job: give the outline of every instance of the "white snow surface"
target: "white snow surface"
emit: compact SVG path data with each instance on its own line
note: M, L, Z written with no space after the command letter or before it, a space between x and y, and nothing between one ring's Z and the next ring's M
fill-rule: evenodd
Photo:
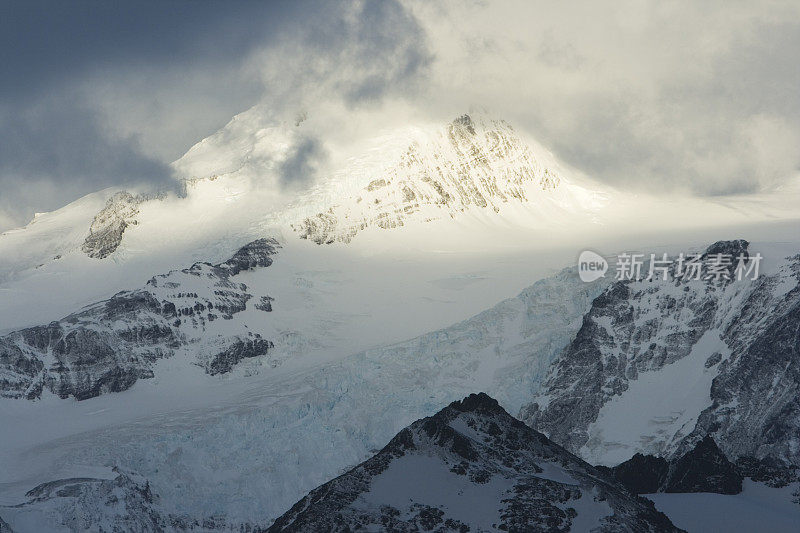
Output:
M173 165L182 195L170 192L140 203L135 225L128 226L119 249L105 260L90 259L80 250L93 218L115 191L106 190L88 195L52 213L39 214L28 226L0 234L0 331L49 322L124 289L140 286L152 275L187 266L196 261L220 261L252 239L271 235L287 242L297 240L296 226L303 218L333 209L352 222L371 217L373 212L357 201L371 182L393 177L422 191L437 166L447 163L462 180L459 187L487 192L485 162L459 152L446 142L448 126L419 121L409 126L388 126L375 135L359 125L359 133L347 142L331 138L330 163L317 180L289 185L283 184L280 168L307 136L315 134L313 119L298 125L274 120L267 109L257 106L235 117L224 129L199 143ZM538 180L522 180L523 199L495 199L484 208L473 205L442 207L423 204L398 227L384 229L373 224L358 232L350 244L334 244L347 259L382 256L390 259L434 261L461 254L506 256L534 251L552 267L571 263L582 249L589 247L617 250L635 245L661 246L688 241L701 244L732 236L774 241L796 235L800 216L795 207L800 187L757 198L726 198L724 202L680 196L632 194L607 187L556 160L546 149L510 126L484 115L473 115L478 133L475 147L492 154L496 131L500 131L523 157L492 160L490 169L514 181L518 175L543 176L546 169L554 185L543 190ZM531 264L531 271L518 270L513 286L439 324L411 333L418 334L466 317L518 291L547 272ZM404 211L404 204L387 188L370 193L369 201L379 200L385 212ZM306 269L317 270L316 263L329 261L329 256L308 254ZM403 155L414 148L417 173L411 172ZM480 275L453 265L453 275ZM497 183L503 191L510 185Z
M798 499L798 484L794 483L782 488L773 488L746 478L742 493L735 495L728 495L704 493L670 494L665 493L653 494L645 496L653 501L658 509L668 515L675 525L691 533L747 533L758 532L781 533L797 533L800 523L800 503L793 501Z
M659 370L641 373L636 380L631 381L627 390L620 395L615 396L601 408L598 419L589 426L590 441L581 449L581 457L593 464L616 465L629 459L636 453L643 450L652 452L652 446L657 444L662 451L677 443L694 429L698 415L711 403L710 392L711 383L717 372L715 367L708 369L703 366L711 353L720 352L725 359L731 351L720 338L718 330L709 330L697 341L689 355Z
M3 402L0 406L0 418L16 431L3 434L0 440L4 484L0 490L3 504L22 502L24 491L54 476L67 465L122 465L147 477L169 511L201 516L223 513L232 521L266 521L279 515L306 492L368 456L371 450L379 448L404 426L475 390L487 391L515 413L540 381L548 363L579 328L580 318L601 286L582 284L570 268L551 279L547 279L463 323L404 342L370 350L307 370L289 363L271 371L252 369L251 376L235 375L220 379L207 376L198 368L190 372L179 357L158 362L155 379L141 381L128 391L77 402L48 397L39 402Z

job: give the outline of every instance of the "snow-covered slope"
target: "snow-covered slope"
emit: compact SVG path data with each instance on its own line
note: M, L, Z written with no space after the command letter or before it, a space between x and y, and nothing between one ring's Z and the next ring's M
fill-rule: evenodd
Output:
M14 332L0 338L0 397L38 399L46 389L62 398L72 397L81 400L107 392L119 392L132 386L138 379L153 377L153 362L181 351L211 375L227 372L243 358L266 357L275 344L248 330L245 325L233 318L246 309L249 300L256 297L255 310L272 311L271 296L250 294L246 284L236 282L233 278L243 271L270 265L279 245L274 240L260 239L242 248L227 261L219 264L195 263L192 267L151 278L143 289L118 293L108 300L92 305L59 321Z
M654 494L648 496L656 505L659 510L667 514L676 526L686 529L690 533L702 533L712 531L722 531L730 533L748 533L759 531L774 533L793 533L797 531L798 518L797 485L776 489L751 480L745 480L743 493L735 495L727 495L706 493L692 494Z
M295 240L343 244L356 256L385 251L408 258L430 253L476 251L501 254L511 249L545 249L573 242L575 248L607 238L651 229L696 231L698 225L745 224L798 215L764 207L765 201L726 200L724 204L704 199L640 195L611 189L558 162L548 151L504 121L480 114L465 115L445 124L422 121L406 126L387 125L378 135L371 127L359 127L353 141L345 142L312 120L297 122L275 120L266 109L257 106L235 117L225 128L197 144L175 163L175 189L156 193L134 189L93 193L53 213L39 215L30 225L0 236L0 331L57 319L83 306L145 282L150 276L200 261L216 262L252 240L272 236L288 247ZM313 147L319 145L324 153L317 166Z
M401 531L431 530L442 531L537 531L660 532L678 531L667 518L643 500L636 498L592 467L512 417L486 394L473 394L461 401L454 402L436 414L415 422L401 431L377 454L346 473L312 491L275 522L269 531L282 532L378 530Z
M158 508L156 495L151 492L147 480L133 473L114 469L115 478L69 478L51 481L33 488L26 495L28 499L25 503L1 510L13 526L8 525L9 531L54 532L97 531L121 532L126 531L149 532L190 529L184 526L201 526L190 522L184 523L180 518L167 516ZM210 530L210 523L201 529Z
M4 284L30 269L34 269L48 262L53 261L80 246L88 232L94 216L99 212L114 193L111 189L98 192L80 199L59 210L48 213L37 213L33 220L25 227L0 233L0 284Z
M154 367L155 379L138 381L130 390L73 403L47 397L39 402L7 401L0 404L1 419L18 431L2 435L0 453L7 468L1 500L11 504L25 502L24 493L40 483L68 477L90 477L97 468L117 466L143 475L159 498L159 509L167 516L187 516L200 522L213 519L220 524L267 524L309 490L364 459L406 425L472 390L484 390L497 397L505 408L515 413L537 392L549 362L579 333L583 316L592 308L592 300L604 290L604 283L584 284L572 268L552 278L540 281L517 297L462 323L394 345L371 350L301 371L287 363L273 370L221 380L189 380L185 364L169 365L176 358L159 360ZM280 267L283 249L271 267L238 274L249 287L255 277ZM276 297L271 323L287 303ZM767 273L774 277L784 267L773 264ZM708 290L712 298L729 289ZM682 390L672 382L673 393ZM328 248L311 245L313 250Z
M517 412L540 381L548 363L579 329L581 317L603 285L582 283L570 268L551 279L540 281L518 296L455 326L391 346L374 349L302 372L288 372L290 362L267 372L214 380L197 368L197 380L185 371L193 366L173 358L159 360L154 367L155 379L140 380L129 390L73 403L47 397L38 402L7 401L0 404L0 416L19 431L0 436L0 454L8 459L7 484L0 501L24 502L24 493L36 485L62 477L92 477L94 466L117 466L146 476L166 513L187 514L201 520L218 514L230 523L265 523L279 515L309 490L363 459L407 424L474 390L485 390L501 399L506 408ZM270 321L281 311L281 299L277 297ZM263 272L280 266L282 250L273 264ZM239 276L257 276L259 269Z
M800 344L800 258L791 247L780 250L748 250L770 259L757 279L729 280L663 280L617 281L595 300L578 334L557 360L541 394L523 412L523 419L588 460L605 464L617 464L637 452L668 456L684 451L706 435L712 435L732 461L747 457L799 466L800 378L797 355ZM720 241L707 249L702 258L719 253L748 253L747 241Z
M481 116L474 119L465 115L452 123L396 128L333 153L325 175L314 181L297 180L286 184L283 168L312 135L307 125L275 122L258 106L238 116L221 131L198 144L174 164L180 192L104 191L88 196L54 213L42 215L27 227L0 235L0 332L57 320L81 307L142 284L156 273L182 268L191 263L220 261L244 244L263 237L277 238L287 249L299 250L311 271L314 263L341 263L383 251L386 258L427 259L430 252L507 254L509 249L530 250L553 245L549 237L570 218L586 211L587 221L607 196L570 182L545 150L534 148L506 123ZM335 261L334 253L306 253L302 236L309 237L307 222L333 206L341 219L332 233L351 233L357 224L359 236L347 249L345 261ZM505 292L459 315L454 315L433 327L460 320L512 293ZM530 277L517 281L514 292L530 282ZM411 203L404 201L406 189L415 196ZM434 328L430 327L406 333L406 337ZM382 229L402 225L393 232Z

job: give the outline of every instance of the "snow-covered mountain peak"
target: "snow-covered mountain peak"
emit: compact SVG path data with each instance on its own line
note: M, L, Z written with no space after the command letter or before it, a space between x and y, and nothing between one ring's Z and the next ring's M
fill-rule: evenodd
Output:
M508 123L482 116L475 118L466 113L443 127L427 130L411 141L397 159L347 198L340 198L316 213L291 226L301 237L318 243L349 242L360 231L370 227L390 229L413 223L459 218L464 213L497 215L509 205L530 203L535 212L539 203L550 204L564 199L553 194L562 185L562 179L551 165L539 159L528 144L520 138Z
M509 415L486 394L473 394L464 400L455 402L434 415L415 422L401 431L376 455L339 477L314 490L274 523L269 532L378 530L401 531L655 531L680 531L648 502L634 497L600 472Z

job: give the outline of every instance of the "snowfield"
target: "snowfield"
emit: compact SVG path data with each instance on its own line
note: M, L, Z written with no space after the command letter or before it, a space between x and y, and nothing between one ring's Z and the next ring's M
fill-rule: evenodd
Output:
M514 416L539 396L553 362L577 336L594 301L611 281L609 277L588 284L580 281L573 266L580 250L667 252L688 251L722 238L746 238L766 256L774 273L787 253L800 251L800 229L792 190L768 210L748 199L708 200L636 195L606 188L572 171L503 122L483 117L391 130L374 139L359 139L335 153L328 178L300 190L282 189L278 169L312 124L274 124L263 109L253 108L175 162L179 191L146 198L133 189L123 209L115 209L115 191L97 192L0 237L0 337L27 342L19 331L94 310L119 291L142 289L153 276L166 275L153 293L160 300L215 301L218 278L191 275L192 264L206 275L251 241L274 237L279 245L270 265L238 272L232 280L246 303L227 319L178 325L190 341L147 363L149 372L127 388L82 400L62 399L45 388L38 400L0 398L0 513L0 517L22 531L51 527L65 516L59 507L11 507L31 500L27 492L43 483L70 478L92 478L75 491L98 498L123 491L135 506L213 528L267 527L305 494L371 456L404 427L475 391L487 392ZM711 400L709 389L718 369L705 367L710 349L727 356L718 330L711 328L688 356L650 375L644 371L600 410L584 460L621 461L654 441L671 443L692 429ZM237 360L227 372L211 375L203 367L224 340L257 335L274 344L268 354ZM585 493L577 520L596 520L609 510ZM88 331L125 331L130 324L104 323L94 315L80 324ZM778 301L796 287L785 278L769 292ZM52 346L44 342L45 365L58 365ZM102 255L90 258L85 250L88 237ZM498 184L490 181L499 169L507 171ZM388 489L379 483L374 489L383 499ZM61 490L47 485L41 495ZM486 486L494 495L504 487Z
M728 495L704 493L690 494L655 494L646 496L655 503L657 508L669 516L675 525L691 533L716 532L745 533L759 531L774 533L791 533L797 531L800 512L797 501L798 484L777 489L746 479L743 492L736 495Z

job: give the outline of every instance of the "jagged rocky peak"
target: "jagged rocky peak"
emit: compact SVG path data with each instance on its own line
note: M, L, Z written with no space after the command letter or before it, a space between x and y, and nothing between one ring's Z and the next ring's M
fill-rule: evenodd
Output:
M257 299L256 310L271 312L273 297L252 293L246 284L236 281L235 276L246 270L270 266L280 245L272 238L262 238L246 244L229 259L219 264L197 263L188 268L153 277L143 288L119 293L51 324L26 328L0 337L0 397L38 399L46 390L62 398L72 397L81 400L107 393L126 390L140 379L153 377L153 365L156 360L173 356L177 351L191 346L197 364L211 375L228 373L244 359L268 356L274 346L273 342L238 326L235 316L245 310L253 296ZM233 320L233 330L223 335L203 335L215 320Z
M90 257L100 259L107 257L117 249L122 241L123 235L127 227L138 223L136 218L139 213L140 204L150 199L162 197L139 194L135 196L125 190L116 193L107 201L106 205L94 218L91 224L89 233L81 247L82 251Z
M485 393L481 392L476 394L471 394L463 400L454 401L449 407L455 410L467 413L475 413L481 415L487 415L491 416L498 415L502 416L506 413L496 400Z
M716 283L707 279L688 281L662 280L616 281L594 300L575 338L556 359L540 393L521 413L521 418L559 443L595 463L619 462L622 450L670 458L681 457L710 435L733 464L750 457L765 476L770 471L769 465L783 465L783 471L770 474L780 478L795 472L800 463L800 362L797 357L800 344L800 254L783 258L773 257L777 265L753 278ZM752 262L759 250L751 250L748 242L741 239L713 243L701 254L706 260L717 254L749 257Z
M478 531L626 531L657 532L680 531L650 502L636 497L602 473L506 413L496 401L484 394L477 394L453 403L433 416L419 420L400 432L376 455L339 477L315 489L277 520L268 531L451 531L455 532Z
M359 232L369 227L388 229L400 227L412 222L425 222L452 217L471 209L499 212L510 202L528 202L539 192L557 188L561 180L557 174L537 159L530 148L505 121L463 115L425 138L411 143L396 162L369 182L359 193L293 225L300 237L321 244L348 242Z
M728 240L718 241L709 246L705 251L704 256L709 256L719 254L724 254L735 258L741 255L746 258L749 257L748 250L749 244L748 240L740 239Z
M238 250L231 258L224 262L219 264L218 267L225 269L229 272L229 275L234 276L244 271L262 267L269 267L272 263L272 255L276 254L281 245L274 238L261 238L247 244Z
M682 456L668 460L664 458L637 453L630 459L612 468L604 469L636 495L661 492L674 493L693 493L697 492L725 494L737 494L741 492L744 475L741 469L734 465L719 448L711 436L706 436Z

